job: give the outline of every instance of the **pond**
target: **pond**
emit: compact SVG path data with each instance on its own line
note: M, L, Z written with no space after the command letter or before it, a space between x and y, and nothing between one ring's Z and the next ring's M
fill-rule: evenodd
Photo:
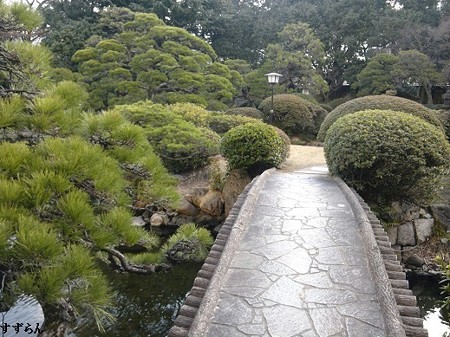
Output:
M126 336L131 337L165 337L173 324L174 317L182 303L187 293L191 288L198 271L201 267L200 263L178 264L168 272L145 276L128 273L118 273L104 267L104 270L110 280L112 288L117 292L116 296L117 306L115 313L118 321L113 325L107 327L105 333L99 333L93 321L80 322L78 326L69 336L74 337L90 337L97 336L120 337Z
M70 333L68 337L101 337L105 336L116 337L165 337L172 326L175 316L187 293L191 288L198 271L201 267L201 263L191 263L187 264L180 264L168 272L145 276L127 273L117 273L104 265L103 269L110 281L112 287L116 293L117 306L115 312L118 321L113 325L107 327L104 333L99 333L94 322L88 320L80 321L76 329ZM429 337L442 337L444 333L450 334L450 324L448 319L450 311L440 308L441 302L445 297L441 294L438 277L427 277L411 273L407 273L410 287L417 298L421 313L425 319L424 326L429 330ZM32 307L38 302L28 299L21 299L15 307L22 309L20 315L22 319L25 312L30 312L38 316L32 318L42 322L42 310L38 311ZM8 312L9 318L13 319L17 313L13 308Z
M421 314L424 319L424 327L429 331L429 337L442 337L444 333L450 334L450 328L449 317L450 311L447 309L443 309L440 307L445 296L441 294L441 290L439 285L440 277L434 276L436 277L419 275L414 273L408 273L407 277L412 291L416 295Z

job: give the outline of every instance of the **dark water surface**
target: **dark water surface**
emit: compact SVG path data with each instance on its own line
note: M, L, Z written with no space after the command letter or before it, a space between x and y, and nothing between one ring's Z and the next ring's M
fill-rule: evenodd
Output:
M80 322L79 327L69 337L91 337L95 336L122 337L142 337L146 336L157 337L164 337L173 324L174 315L178 310L191 286L202 264L178 264L170 271L166 273L161 273L145 276L128 273L118 273L104 268L112 287L117 293L117 307L116 311L117 321L113 326L109 326L104 333L99 333L94 322Z
M40 331L43 327L44 320L44 316L41 305L33 297L27 296L21 296L11 308L6 312L0 312L0 337L14 337L37 336Z
M82 321L68 337L92 337L96 336L125 337L164 337L172 326L175 316L187 293L191 288L198 271L201 267L201 263L179 264L168 273L159 273L147 276L125 273L117 273L105 267L104 271L111 282L111 286L116 292L117 307L115 313L118 321L113 325L107 327L105 333L99 333L94 322L88 320ZM440 308L444 297L441 293L439 278L426 277L415 274L409 273L408 278L410 287L417 298L421 313L425 320L424 325L429 331L429 337L441 337L446 333L450 335L449 310ZM14 320L18 317L31 321L27 315L32 312L42 323L42 309L37 310L30 307L37 301L28 300L20 302L7 313L8 321ZM16 337L15 331L9 331Z
M439 277L422 276L408 272L408 279L410 287L417 299L421 314L424 319L424 327L429 331L429 337L441 337L446 333L450 335L450 328L449 317L450 311L447 309L442 309L441 306L445 296L441 292L439 283L440 279Z

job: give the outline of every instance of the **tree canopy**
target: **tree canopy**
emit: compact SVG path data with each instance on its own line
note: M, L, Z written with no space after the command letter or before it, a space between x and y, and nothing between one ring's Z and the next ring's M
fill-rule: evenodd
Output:
M242 79L237 71L232 71L225 65L217 61L217 56L211 46L199 38L178 27L166 26L155 14L137 13L129 20L125 20L117 29L117 33L107 40L93 36L88 47L75 53L72 60L76 63L90 94L90 105L97 110L120 104L131 103L147 99L160 103L191 102L207 106L211 109L223 109L231 102Z

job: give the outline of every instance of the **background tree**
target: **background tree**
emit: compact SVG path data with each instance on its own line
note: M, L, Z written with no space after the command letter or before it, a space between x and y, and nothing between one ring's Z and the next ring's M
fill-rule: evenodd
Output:
M380 53L371 58L367 65L357 76L358 81L352 85L353 88L358 90L358 96L375 95L385 93L387 90L396 88L396 83L392 73L395 66L399 60L398 56L388 53Z
M237 87L242 83L242 79L237 71L230 71L226 65L217 62L217 55L208 43L180 28L167 26L153 14L137 13L133 19L118 27L119 32L110 39L91 38L92 45L75 53L72 60L79 64L79 71L82 75L90 93L90 104L95 109L102 109L116 104L131 103L147 99L160 103L191 102L206 105L211 109L223 109L231 102Z
M75 69L71 59L72 55L79 49L83 48L85 40L99 31L98 22L102 10L111 4L109 0L91 0L87 1L83 0L49 0L45 1L41 1L38 7L45 20L45 25L47 32L42 42L55 54L54 64L59 67L67 67L71 69Z
M316 95L320 95L323 97L328 90L327 84L322 77L320 71L325 58L325 55L321 41L317 39L309 25L301 23L287 25L279 35L280 42L276 44L271 44L266 48L267 54L265 61L262 66L249 73L245 76L245 80L249 85L251 93L260 98L264 98L268 93L268 88L267 81L264 75L273 71L278 72L283 75L280 80L280 86L277 86L277 92L283 92L310 93Z
M51 53L44 47L31 42L40 36L41 31L39 27L42 22L42 18L36 10L28 9L27 5L19 4L6 5L0 2L0 28L0 97L9 96L14 93L20 94L30 98L37 93L38 89L46 87L49 83L48 72L50 68L52 57Z
M392 73L395 78L399 86L411 86L418 85L418 89L422 88L426 94L425 102L429 104L433 104L431 89L432 85L443 81L443 76L437 71L435 66L428 57L428 56L415 50L411 50L407 51L399 51L399 60L395 65ZM420 97L419 91L416 96Z
M297 92L307 91L313 94L319 94L324 95L328 89L326 84L320 75L321 68L325 59L324 47L320 40L314 34L308 24L300 23L287 25L279 35L280 43L267 46L267 62L272 63L273 69L280 72L283 76L280 83L285 85L286 89L291 89Z

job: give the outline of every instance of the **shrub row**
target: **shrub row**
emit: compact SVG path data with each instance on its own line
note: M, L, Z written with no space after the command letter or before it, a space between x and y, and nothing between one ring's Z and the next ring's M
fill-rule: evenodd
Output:
M348 101L340 105L327 115L320 128L317 138L319 141L323 141L328 130L333 123L340 118L345 115L360 111L375 109L405 112L419 117L423 119L442 130L442 125L435 112L416 102L403 98L387 95L379 95L375 96L366 96Z
M407 200L420 203L432 196L437 180L448 168L450 161L450 147L443 133L435 127L420 118L406 113L389 110L369 110L354 113L339 118L329 129L325 139L325 155L330 172L341 177L349 184L357 189L367 200L380 201Z
M327 113L327 111L321 107L303 98L296 95L284 94L273 96L273 114L270 112L272 107L271 97L267 98L260 104L259 108L263 113L263 117L264 121L268 122L283 130L286 133L291 136L299 136L308 139L314 139Z

